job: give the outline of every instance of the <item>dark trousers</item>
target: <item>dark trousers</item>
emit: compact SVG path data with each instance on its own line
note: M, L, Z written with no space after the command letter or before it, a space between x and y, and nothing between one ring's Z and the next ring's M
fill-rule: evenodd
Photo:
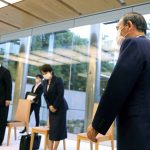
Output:
M7 124L7 120L9 107L5 107L4 105L0 105L0 145L1 145L4 139L5 132Z
M40 116L39 118L40 112L40 106L36 105L37 104L32 104L31 106L30 115L30 117L33 111L34 111L35 114L36 126L39 126Z

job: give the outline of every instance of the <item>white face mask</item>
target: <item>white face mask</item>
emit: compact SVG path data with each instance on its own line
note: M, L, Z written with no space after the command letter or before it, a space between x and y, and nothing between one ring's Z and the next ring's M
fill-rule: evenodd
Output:
M121 35L121 30L119 30L117 31L116 42L118 46L118 48L120 48L122 44L125 39L126 38Z
M119 48L120 48L123 42L128 34L127 32L124 36L121 35L121 31L125 28L125 25L122 29L118 29L117 32L116 41Z
M52 78L52 74L48 72L49 73L47 73L43 75L44 79L48 80Z

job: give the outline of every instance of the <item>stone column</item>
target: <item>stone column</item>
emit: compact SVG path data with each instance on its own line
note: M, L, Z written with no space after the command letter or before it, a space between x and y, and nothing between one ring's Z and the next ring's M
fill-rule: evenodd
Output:
M18 104L19 97L20 98L24 98L26 85L27 80L28 66L28 61L29 53L31 45L31 37L24 37L26 38L21 38L20 41L20 50L18 55L22 58L20 61L18 57L18 62L16 72L17 70L16 77L14 93L13 105L12 112L12 118L16 117L15 116L16 111Z
M86 130L89 124L91 123L92 119L92 115L94 103L96 100L97 102L100 97L100 73L101 67L100 69L101 63L100 65L101 60L98 57L100 53L98 52L100 51L99 46L100 28L100 24L95 24L97 25L91 25L90 45L89 54L90 56L89 65L87 79L86 96L86 105L85 116L85 120L84 129Z

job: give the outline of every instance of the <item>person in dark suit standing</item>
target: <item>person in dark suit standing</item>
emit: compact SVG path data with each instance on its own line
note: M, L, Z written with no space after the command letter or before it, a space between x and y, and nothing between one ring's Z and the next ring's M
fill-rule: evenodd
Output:
M9 70L4 67L0 64L0 146L2 145L5 133L6 125L7 127L7 120L9 107L11 99L12 91L12 80Z
M59 143L60 140L63 140L68 137L67 136L66 118L66 114L68 107L67 103L64 97L64 86L63 82L61 78L55 76L53 70L51 66L47 64L46 64L40 67L41 74L42 72L43 76L45 79L43 84L44 88L44 95L49 111L49 122L50 126L49 133L49 150L57 150Z
M42 82L43 76L39 74L35 76L35 84L32 88L31 92L27 92L25 98L27 98L28 94L31 93L36 96L35 97L33 100L32 100L30 112L30 117L33 111L34 111L35 114L36 126L39 126L40 116L41 99L41 98L43 91L43 87ZM22 133L26 132L26 128L23 128L25 129L20 132L21 133Z
M117 28L119 35L118 41L121 45L120 50L120 54L116 65L109 80L106 88L104 93L101 98L98 108L92 123L87 130L87 134L90 140L96 141L96 136L98 133L105 134L108 130L117 115L117 150L150 150L150 146L149 142L150 136L150 40L145 37L146 33L147 26L146 22L144 18L141 14L134 12L125 14L118 23Z

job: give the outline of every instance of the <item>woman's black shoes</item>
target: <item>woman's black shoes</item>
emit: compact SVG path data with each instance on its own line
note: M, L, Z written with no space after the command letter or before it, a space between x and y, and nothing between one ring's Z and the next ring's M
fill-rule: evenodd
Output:
M26 129L24 129L20 132L18 132L22 134L26 132Z

